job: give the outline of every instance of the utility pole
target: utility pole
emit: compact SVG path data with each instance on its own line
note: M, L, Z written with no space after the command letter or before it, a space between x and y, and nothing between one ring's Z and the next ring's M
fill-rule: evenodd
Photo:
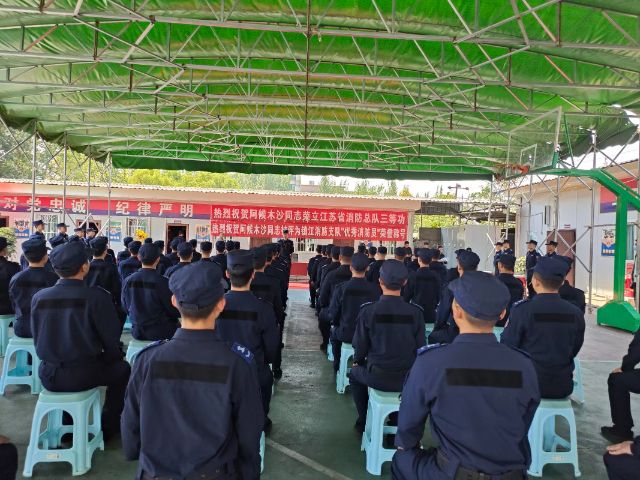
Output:
M455 197L457 200L458 196L458 190L465 190L469 191L469 189L470 188L466 187L461 186L463 185L457 184L454 186L449 186L448 188L449 190L454 189L455 189Z

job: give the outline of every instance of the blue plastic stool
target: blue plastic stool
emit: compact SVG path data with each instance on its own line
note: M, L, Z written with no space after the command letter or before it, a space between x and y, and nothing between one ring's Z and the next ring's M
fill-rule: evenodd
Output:
M0 315L0 357L4 357L6 351L8 346L9 338L9 324L15 321L15 314L9 315Z
M500 338L502 333L504 329L504 327L494 327L493 332L498 342L500 342Z
M426 323L425 326L425 337L428 341L429 334L432 333L432 332L434 328L434 324L432 323Z
M353 358L354 354L354 349L352 344L346 343L342 343L340 363L336 378L336 389L338 393L343 394L345 393L346 388L349 384L348 376L347 376L351 369L348 367L348 363L349 359Z
M532 461L528 474L532 476L541 477L544 465L549 464L573 464L575 477L581 476L578 465L578 453L576 423L571 401L568 399L554 400L543 399L536 412L528 434L532 455ZM569 442L555 433L555 416L563 416L569 422L570 438ZM562 447L568 451L556 451L558 446Z
M104 450L103 434L101 430L101 419L100 396L98 387L87 391L72 393L55 393L44 390L40 395L36 406L33 418L30 441L25 460L24 477L31 477L34 464L41 462L69 462L72 466L72 475L81 475L90 470L92 455L97 448ZM73 446L69 449L59 449L61 438L66 433L73 433ZM73 419L73 425L62 425L63 410L68 412ZM48 416L46 430L40 434L40 427L44 416ZM89 426L89 413L92 408L93 423ZM89 440L89 434L94 437Z
M0 380L0 395L3 395L7 385L30 385L32 394L36 394L42 392L42 387L38 372L40 361L36 354L34 343L32 338L23 338L14 336L9 341L3 365L2 374ZM16 354L16 360L15 367L9 371L9 366L11 358L14 353ZM32 365L27 364L28 354L31 354L32 360Z
M584 392L583 388L580 362L577 356L574 359L574 368L575 366L573 384L574 386L572 396L578 397L579 403L584 404L585 402Z
M400 392L383 392L369 388L369 399L365 430L362 439L361 450L366 451L366 471L373 475L381 475L381 467L384 462L391 461L393 456L397 450L395 448L389 449L383 447L383 441L384 435L393 434L397 433L397 427L384 425L385 420L391 413L399 411L400 403Z
M126 355L126 359L132 367L138 353L147 346L156 342L152 341L143 341L132 339L129 344L127 350Z
M132 325L128 316L127 315L126 321L123 327L123 330L130 330L132 329Z
M275 378L272 385L272 398L275 393ZM273 369L273 365L271 364L269 364L269 367L272 371Z
M263 472L264 468L265 445L265 434L263 431L260 440L260 444L259 449L261 460L261 473Z
M332 362L334 361L334 357L332 349L332 345L330 341L327 347L327 354L328 360ZM332 325L331 330L333 332L334 327Z

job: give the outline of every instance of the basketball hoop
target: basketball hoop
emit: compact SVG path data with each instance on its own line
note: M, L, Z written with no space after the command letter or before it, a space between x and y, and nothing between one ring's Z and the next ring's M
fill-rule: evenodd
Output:
M494 164L494 167L498 169L503 169L505 172L496 176L496 180L500 181L503 180L507 172L509 172L512 174L507 176L511 177L521 175L521 176L526 175L529 171L529 166L511 163L503 163L499 164Z

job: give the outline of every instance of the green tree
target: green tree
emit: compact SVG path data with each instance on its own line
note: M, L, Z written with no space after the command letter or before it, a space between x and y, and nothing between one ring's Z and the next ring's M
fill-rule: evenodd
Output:
M247 190L258 190L281 191L291 191L291 175L259 174L234 174L234 178L239 183L239 188Z
M379 186L371 185L368 180L363 180L356 183L355 187L352 193L355 195L378 196L382 195L384 191L384 186Z
M338 194L347 193L347 181L337 182L335 178L330 176L323 176L320 181L317 191L317 193L332 194Z
M408 186L404 185L402 190L399 194L400 197L413 197L413 196L410 192Z
M398 196L398 190L397 183L395 180L388 182L387 187L385 194L387 196Z

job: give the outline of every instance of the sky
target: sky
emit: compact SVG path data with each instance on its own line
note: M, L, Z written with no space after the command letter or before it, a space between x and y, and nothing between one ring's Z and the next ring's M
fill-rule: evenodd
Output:
M401 191L405 185L409 188L410 193L414 196L423 196L428 192L432 197L435 193L437 188L442 186L444 192L453 192L453 189L449 190L448 187L454 187L458 184L470 190L459 189L458 194L459 198L466 198L472 193L480 191L487 182L478 180L458 181L446 181L400 180L397 181L398 191ZM337 184L338 183L347 179L349 188L351 191L357 182L361 180L353 177L344 177L330 177L336 179ZM316 185L320 182L321 176L312 176L302 175L302 185L309 184L312 180ZM371 185L386 185L388 181L383 179L368 179Z

